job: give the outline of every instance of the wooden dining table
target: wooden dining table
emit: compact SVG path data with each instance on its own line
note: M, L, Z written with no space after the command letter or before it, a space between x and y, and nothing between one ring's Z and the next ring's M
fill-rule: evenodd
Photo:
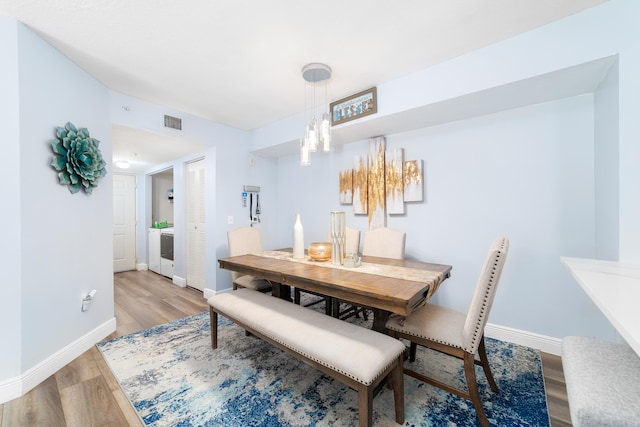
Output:
M314 262L307 256L302 259L293 259L290 249L284 249L218 259L220 268L269 280L273 283L273 296L290 299L290 288L295 287L372 309L374 316L372 329L384 332L387 319L393 313L407 317L412 311L421 306L430 298L444 280L450 276L452 267L448 265L429 263L412 260L402 260L363 256L361 266L351 268L326 262Z

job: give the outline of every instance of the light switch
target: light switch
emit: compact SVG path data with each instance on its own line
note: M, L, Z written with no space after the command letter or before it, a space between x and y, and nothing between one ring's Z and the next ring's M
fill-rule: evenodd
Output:
M232 216L228 216L228 224L234 224L234 217Z

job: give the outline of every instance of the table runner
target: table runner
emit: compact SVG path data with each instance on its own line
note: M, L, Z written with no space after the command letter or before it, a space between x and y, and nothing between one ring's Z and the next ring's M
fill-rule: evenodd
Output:
M298 259L294 259L291 252L283 251L263 251L252 255L295 262L322 267L351 271L355 270L361 273L381 276L424 283L429 285L428 292L426 298L427 300L435 293L443 279L442 273L433 271L399 266L394 266L364 262L358 267L346 267L342 265L335 265L328 261L322 262L314 261L306 254L304 258Z

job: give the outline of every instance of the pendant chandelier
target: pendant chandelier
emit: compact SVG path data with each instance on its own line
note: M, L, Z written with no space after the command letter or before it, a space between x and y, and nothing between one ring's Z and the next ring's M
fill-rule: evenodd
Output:
M330 151L331 139L331 127L327 99L327 82L331 77L332 70L328 65L319 63L311 63L306 65L302 69L302 75L305 82L305 121L309 97L310 98L311 110L311 118L308 120L305 131L305 136L300 143L300 159L301 165L305 166L310 165L310 153L318 151L320 146L324 152ZM321 83L324 87L324 101L321 115L316 117L316 89Z

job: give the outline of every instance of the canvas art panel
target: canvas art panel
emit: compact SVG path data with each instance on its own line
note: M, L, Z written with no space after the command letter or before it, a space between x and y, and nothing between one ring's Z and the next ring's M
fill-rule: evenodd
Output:
M369 150L368 163L369 167L368 174L368 209L369 229L371 230L386 226L386 217L385 208L386 204L385 189L385 152L386 142L384 137L376 137L369 140Z
M404 179L404 202L410 202L423 201L423 160L412 160L404 162L403 181Z
M339 200L340 204L353 204L353 169L348 169L339 172Z
M354 156L353 182L353 214L367 214L367 167L368 163L366 154L361 155Z
M400 148L387 150L385 156L385 181L386 203L386 209L388 214L405 214L404 203L404 184L403 180L404 154L404 149Z

